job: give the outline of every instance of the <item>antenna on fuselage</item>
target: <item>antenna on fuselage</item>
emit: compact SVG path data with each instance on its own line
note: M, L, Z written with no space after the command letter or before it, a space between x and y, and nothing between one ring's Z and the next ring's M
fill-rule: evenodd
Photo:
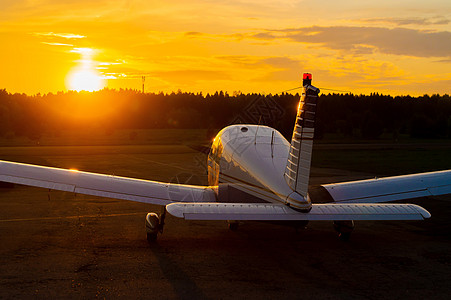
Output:
M272 130L271 143L271 156L273 159L274 155L273 147L274 143L274 130Z
M254 144L256 144L256 140L258 131L262 116L260 114L258 124L257 123L257 128L255 134Z

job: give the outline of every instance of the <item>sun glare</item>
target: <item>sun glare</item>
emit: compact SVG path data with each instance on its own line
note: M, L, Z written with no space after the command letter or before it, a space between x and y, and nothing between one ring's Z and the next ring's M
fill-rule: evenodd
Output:
M76 70L69 74L68 79L68 85L70 90L81 91L88 91L90 92L99 90L103 88L103 80L99 74L94 71L87 69Z
M103 79L99 73L94 70L92 56L96 52L90 48L74 48L69 52L77 53L81 55L81 60L78 60L79 66L72 70L68 75L66 80L69 90L82 91L88 91L90 92L99 90L103 88L104 84Z

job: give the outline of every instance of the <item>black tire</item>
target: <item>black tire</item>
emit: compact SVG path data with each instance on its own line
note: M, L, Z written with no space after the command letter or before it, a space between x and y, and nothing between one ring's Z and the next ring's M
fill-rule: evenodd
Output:
M153 243L157 240L157 236L160 230L159 217L156 213L148 213L146 217L146 223L145 221L146 226L147 240L149 243Z

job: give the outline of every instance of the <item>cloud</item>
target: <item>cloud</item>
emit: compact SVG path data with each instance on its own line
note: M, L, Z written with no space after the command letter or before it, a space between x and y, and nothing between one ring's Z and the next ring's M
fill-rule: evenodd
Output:
M96 50L94 50L91 48L73 48L70 52L74 53L78 53L84 55L90 55Z
M450 23L451 21L447 19L444 17L439 17L435 18L374 18L358 20L361 22L368 23L384 23L393 24L398 26L409 25L420 25L424 26L433 25L446 25Z
M185 32L185 36L203 36L204 34L205 33L197 32Z
M39 36L52 37L56 37L70 39L79 39L86 38L86 36L81 35L77 34L67 33L60 33L49 32L45 33L35 33L33 34Z
M66 46L73 47L73 45L72 44L58 43L40 42L43 44L54 46Z
M117 60L114 62L99 62L98 65L101 66L107 66L116 65L120 65L126 62L123 60Z
M373 52L373 49L385 54L403 55L419 57L449 57L451 53L451 32L447 31L427 31L402 28L362 27L355 27L337 26L329 27L314 26L310 27L293 28L278 30L268 30L250 35L253 38L265 40L286 39L301 43L314 44L331 49L348 51L354 54Z

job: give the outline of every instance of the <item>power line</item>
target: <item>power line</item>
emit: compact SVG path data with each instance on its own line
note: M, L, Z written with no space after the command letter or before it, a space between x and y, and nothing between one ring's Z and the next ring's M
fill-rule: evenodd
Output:
M334 91L338 92L347 93L352 93L351 91L339 90L325 88L321 88L321 87L318 89L323 90ZM282 93L294 90L301 88L303 88L303 86L298 86L300 87L297 87L280 92Z
M352 91L337 90L334 89L320 88L322 90L334 91L339 92L348 93L352 93Z

